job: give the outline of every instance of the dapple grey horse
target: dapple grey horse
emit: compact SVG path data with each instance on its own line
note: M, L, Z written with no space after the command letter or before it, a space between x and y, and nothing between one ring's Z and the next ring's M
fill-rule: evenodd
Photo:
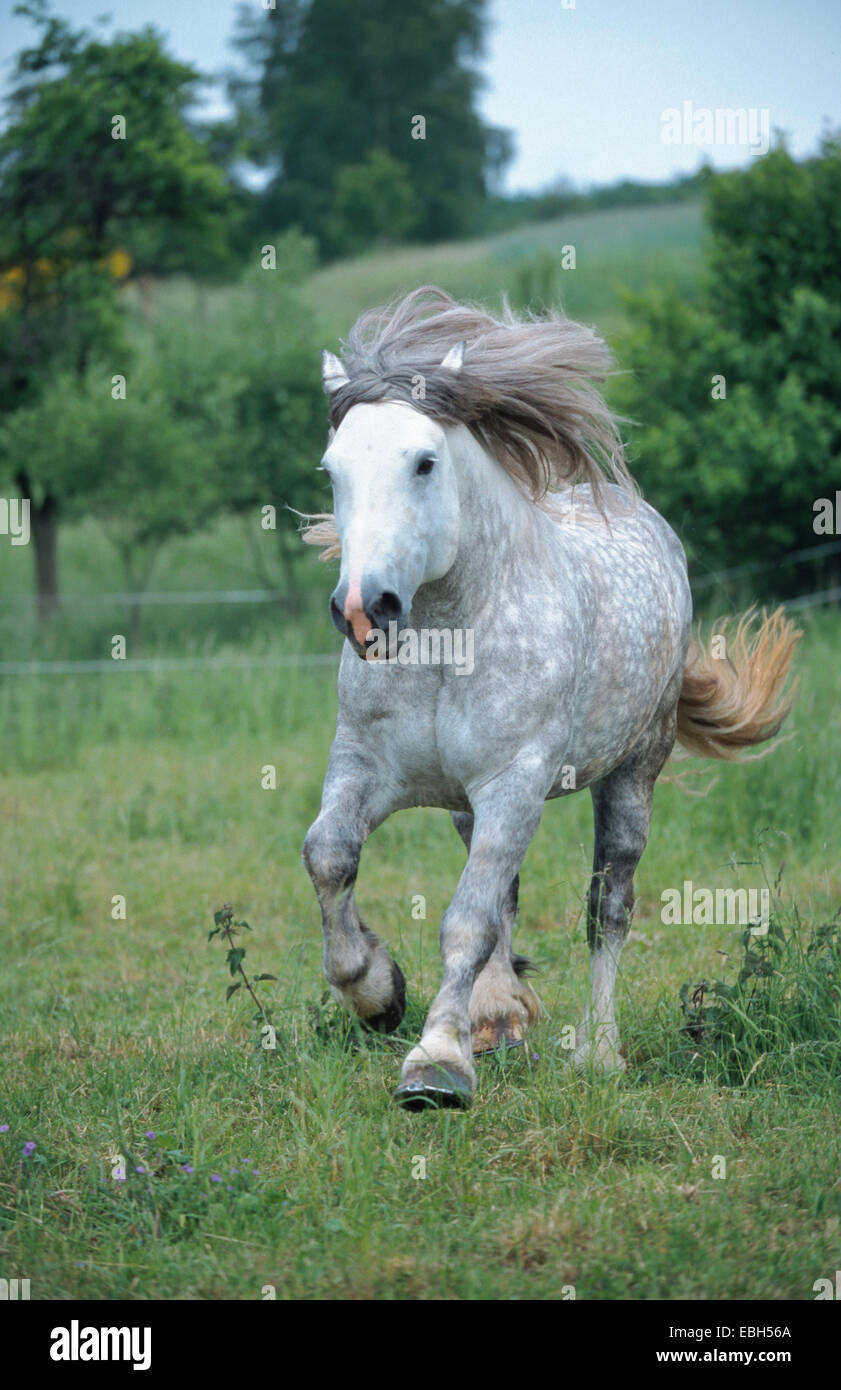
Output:
M333 513L313 518L306 539L341 557L340 578L330 601L333 620L346 639L339 672L339 712L319 816L307 834L303 854L323 912L325 974L340 1005L374 1029L392 1031L404 1015L406 981L386 947L361 919L352 894L365 838L395 810L419 806L446 808L468 850L467 863L440 928L443 978L418 1044L407 1053L395 1097L409 1107L469 1104L477 1085L474 1054L518 1043L542 1009L512 948L519 869L547 801L589 787L594 807L595 853L587 910L592 995L576 1038L575 1061L607 1071L624 1067L614 1009L616 972L633 905L633 876L647 841L655 783L678 738L689 752L729 758L775 734L789 709L781 695L797 635L778 611L755 631L743 621L730 641L727 661L714 661L691 639L692 606L683 547L665 520L639 497L625 467L617 426L599 391L610 358L593 332L561 317L498 320L430 288L415 292L392 309L362 316L345 348L344 362L325 352L323 368L333 427L322 465L333 485ZM395 644L410 633L471 636L472 668L444 661L402 660Z

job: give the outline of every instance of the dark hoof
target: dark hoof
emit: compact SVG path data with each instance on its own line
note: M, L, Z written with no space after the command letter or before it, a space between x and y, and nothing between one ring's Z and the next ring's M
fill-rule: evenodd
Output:
M381 1014L367 1018L362 1021L365 1028L378 1033L390 1033L396 1030L404 1017L406 1006L406 984L404 975L396 962L392 961L394 992L392 1000L388 1007Z
M392 1096L403 1108L413 1111L447 1108L468 1108L472 1100L472 1093L469 1083L447 1069L433 1063L416 1069L410 1079L401 1082Z
M474 1056L487 1054L524 1047L524 1034L522 1020L511 1017L481 1022L472 1029L471 1045Z

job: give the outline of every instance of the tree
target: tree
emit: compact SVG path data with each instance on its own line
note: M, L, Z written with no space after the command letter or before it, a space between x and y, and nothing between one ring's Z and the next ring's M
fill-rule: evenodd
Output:
M258 542L262 508L273 507L275 548L289 605L294 611L299 601L297 573L299 563L306 560L306 549L300 539L294 511L305 512L329 506L322 487L320 503L314 495L320 479L314 468L325 447L328 421L321 376L321 341L314 336L314 326L293 289L312 265L313 247L292 233L278 245L278 270L259 272L262 283L252 299L237 306L227 328L236 355L228 353L229 366L221 387L221 413L224 418L217 445L218 484L226 508L247 517L251 539ZM255 561L259 564L260 545L254 544Z
M759 342L765 334L779 332L795 288L808 287L833 303L841 302L841 135L826 134L816 157L799 163L793 159L782 142L746 170L718 175L711 180L708 219L712 237L710 260L710 301L718 315L747 340Z
M417 201L405 166L380 151L374 151L363 164L347 166L338 171L333 219L328 232L329 243L342 248L345 254L353 255L376 241L389 239L398 240L409 232L417 215Z
M47 394L9 415L0 426L0 446L20 475L36 478L43 497L61 497L63 516L69 520L88 515L99 521L120 556L128 591L144 591L160 548L172 536L187 533L213 512L217 503L211 455L206 440L196 422L178 417L153 379L137 382L138 390L125 400L112 398L109 380L93 365L82 380L73 372L61 375ZM135 647L139 637L139 606L134 604L130 613Z
M206 322L180 321L165 311L154 325L149 358L157 387L174 417L195 427L204 443L204 459L212 470L217 508L242 516L264 587L283 590L290 607L298 605L298 564L307 557L291 508L305 513L329 507L323 477L315 469L327 437L327 409L321 379L321 337L317 335L311 312L301 303L296 290L315 262L313 244L292 232L275 243L275 269L256 268L225 306L209 309Z
M796 164L782 144L744 170L712 177L707 214L711 234L708 275L695 304L684 301L673 287L627 297L628 330L617 346L618 358L632 373L619 381L615 403L638 424L630 435L637 473L647 498L677 525L696 571L752 562L772 564L782 553L818 543L813 527L815 499L833 495L841 461L841 141L828 135L815 158ZM757 586L772 592L778 575L770 569Z
M262 224L281 227L296 224L317 238L322 249L334 254L344 249L336 239L337 199L342 200L341 171L366 165L374 155L385 156L400 165L416 199L412 222L393 231L432 241L467 232L488 182L498 176L513 153L509 133L484 124L475 107L481 79L472 65L482 51L485 0L417 0L401 9L388 0L368 0L362 7L351 0L278 0L277 7L264 13L243 11L236 44L248 63L248 72L233 79L230 92L250 133L250 155L272 173L261 206Z
M18 55L8 102L8 121L0 145L0 415L34 404L52 387L58 373L70 370L82 381L94 355L122 373L128 358L121 345L116 285L156 245L167 245L166 268L194 264L202 249L218 243L227 194L224 181L187 121L200 77L193 69L170 58L153 29L101 41L48 14L45 0L34 0L16 9L40 26L40 42ZM46 616L58 605L56 534L64 500L55 474L48 483L34 474L31 460L18 460L15 479L29 497L40 611Z

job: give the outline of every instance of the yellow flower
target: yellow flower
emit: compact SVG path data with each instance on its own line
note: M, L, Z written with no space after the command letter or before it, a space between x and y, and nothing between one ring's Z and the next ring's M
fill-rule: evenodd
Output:
M105 263L112 276L116 279L123 279L128 275L132 267L132 260L130 254L123 248L117 248L106 257Z

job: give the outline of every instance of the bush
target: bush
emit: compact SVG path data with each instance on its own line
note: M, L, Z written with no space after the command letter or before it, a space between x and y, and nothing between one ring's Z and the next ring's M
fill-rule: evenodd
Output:
M818 158L799 165L780 147L745 171L714 177L707 216L712 232L708 277L699 304L686 303L673 288L625 297L629 328L617 346L621 363L632 371L618 382L615 404L633 421L630 442L644 494L679 530L696 569L726 567L746 561L767 562L770 570L758 586L765 596L779 592L773 564L782 553L819 542L813 527L815 498L833 495L841 458L841 237L831 192L841 187L841 142L827 139ZM800 585L813 582L805 570ZM797 586L792 572L785 585Z
M336 254L353 255L376 242L404 240L413 230L416 222L417 202L407 169L401 163L381 151L374 151L364 163L343 168L338 175L329 237L330 245Z

